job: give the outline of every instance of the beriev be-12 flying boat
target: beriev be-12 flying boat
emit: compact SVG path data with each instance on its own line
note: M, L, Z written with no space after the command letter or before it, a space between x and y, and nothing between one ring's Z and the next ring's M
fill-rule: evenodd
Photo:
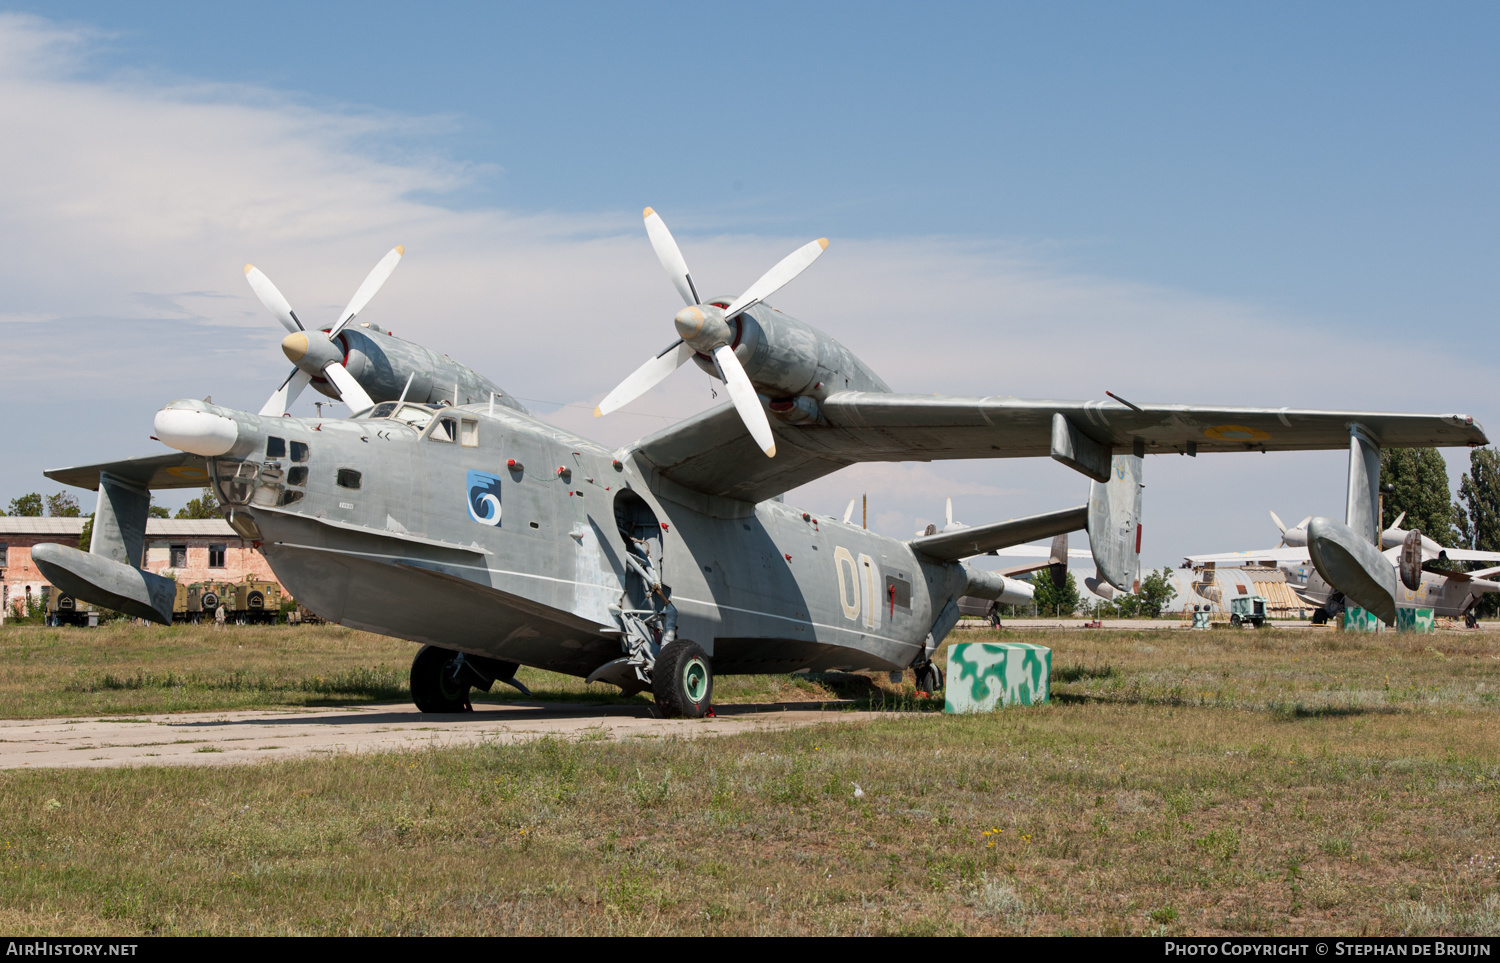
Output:
M1006 579L964 564L965 557L1085 529L1099 575L1123 590L1136 574L1144 455L1344 448L1354 433L1390 447L1484 445L1484 431L1468 416L1032 400L895 393L845 345L765 302L817 258L828 242L814 241L778 264L739 297L703 295L660 217L646 209L647 236L687 306L674 319L678 338L606 397L601 413L635 398L688 360L726 382L731 400L614 451L490 400L454 405L387 401L367 406L333 378L355 413L344 420L271 416L190 400L173 401L155 414L156 434L172 453L47 472L50 478L99 491L90 553L59 545L36 546L32 555L50 580L77 597L157 621L169 621L173 583L139 568L150 488L193 487L209 476L233 528L257 543L288 590L326 620L420 643L411 672L413 700L424 711L464 710L471 687L487 688L525 664L651 692L665 715L699 716L709 710L714 674L842 670L915 671L918 687L935 691L943 681L931 658L959 617L959 597L1000 597ZM869 462L1049 456L1091 480L1087 503L1044 514L899 540L784 504L782 493L851 464Z

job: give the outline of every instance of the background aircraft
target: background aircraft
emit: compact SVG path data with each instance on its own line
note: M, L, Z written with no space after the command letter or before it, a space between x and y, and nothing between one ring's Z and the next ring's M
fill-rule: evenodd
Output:
M1436 616L1452 618L1464 617L1484 593L1500 592L1500 584L1490 579L1500 572L1500 567L1465 573L1430 563L1467 561L1500 563L1500 553L1444 547L1422 533L1401 528L1404 512L1380 536L1382 554L1394 571L1401 565L1401 554L1409 544L1421 556L1415 585L1404 585L1399 597L1400 605L1433 609ZM1262 565L1278 567L1295 594L1319 611L1313 618L1319 622L1341 610L1344 593L1328 581L1314 565L1308 543L1308 527L1314 516L1309 516L1292 529L1284 526L1273 510L1270 515L1282 533L1281 544L1271 549L1185 556L1184 565L1198 571L1210 566L1218 568Z

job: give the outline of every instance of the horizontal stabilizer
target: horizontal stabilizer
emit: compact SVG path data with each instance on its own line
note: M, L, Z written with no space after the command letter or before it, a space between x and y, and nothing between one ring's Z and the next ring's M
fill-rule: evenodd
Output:
M185 452L171 452L166 454L137 457L114 462L48 470L43 473L55 481L92 491L99 489L101 473L105 473L147 489L202 488L210 484L207 459L202 456Z
M177 586L173 580L129 566L102 556L85 553L75 548L49 543L33 546L31 556L39 571L53 586L74 597L103 607L163 624L171 624Z
M907 542L913 550L931 558L951 561L1023 544L1037 538L1045 538L1085 529L1087 519L1087 505L1048 513L918 537Z

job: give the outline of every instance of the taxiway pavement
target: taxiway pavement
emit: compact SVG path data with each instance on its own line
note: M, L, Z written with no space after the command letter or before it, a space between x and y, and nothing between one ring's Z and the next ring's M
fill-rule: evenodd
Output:
M90 718L0 721L0 769L243 764L297 757L458 746L482 743L512 743L550 736L570 739L693 738L876 718L882 713L854 711L836 703L716 706L716 717L696 720L656 718L650 706L611 706L525 703L477 704L472 714L424 714L407 704L330 708L295 708Z

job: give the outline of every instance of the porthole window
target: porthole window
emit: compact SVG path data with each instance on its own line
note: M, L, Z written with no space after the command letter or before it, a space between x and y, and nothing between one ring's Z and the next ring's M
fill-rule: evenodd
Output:
M294 503L302 499L305 493L301 491L293 490L283 491L278 500L278 505L283 507Z
M305 486L308 474L308 468L305 466L299 466L290 468L287 474L287 484L292 486L301 487Z
M285 439L273 436L269 436L267 441L266 454L267 458L276 458L285 457L286 453L286 444Z
M293 440L290 445L291 458L293 462L300 463L307 462L309 455L309 447L307 443Z
M342 468L337 471L337 485L345 489L358 490L361 486L362 476L361 472L352 469Z

